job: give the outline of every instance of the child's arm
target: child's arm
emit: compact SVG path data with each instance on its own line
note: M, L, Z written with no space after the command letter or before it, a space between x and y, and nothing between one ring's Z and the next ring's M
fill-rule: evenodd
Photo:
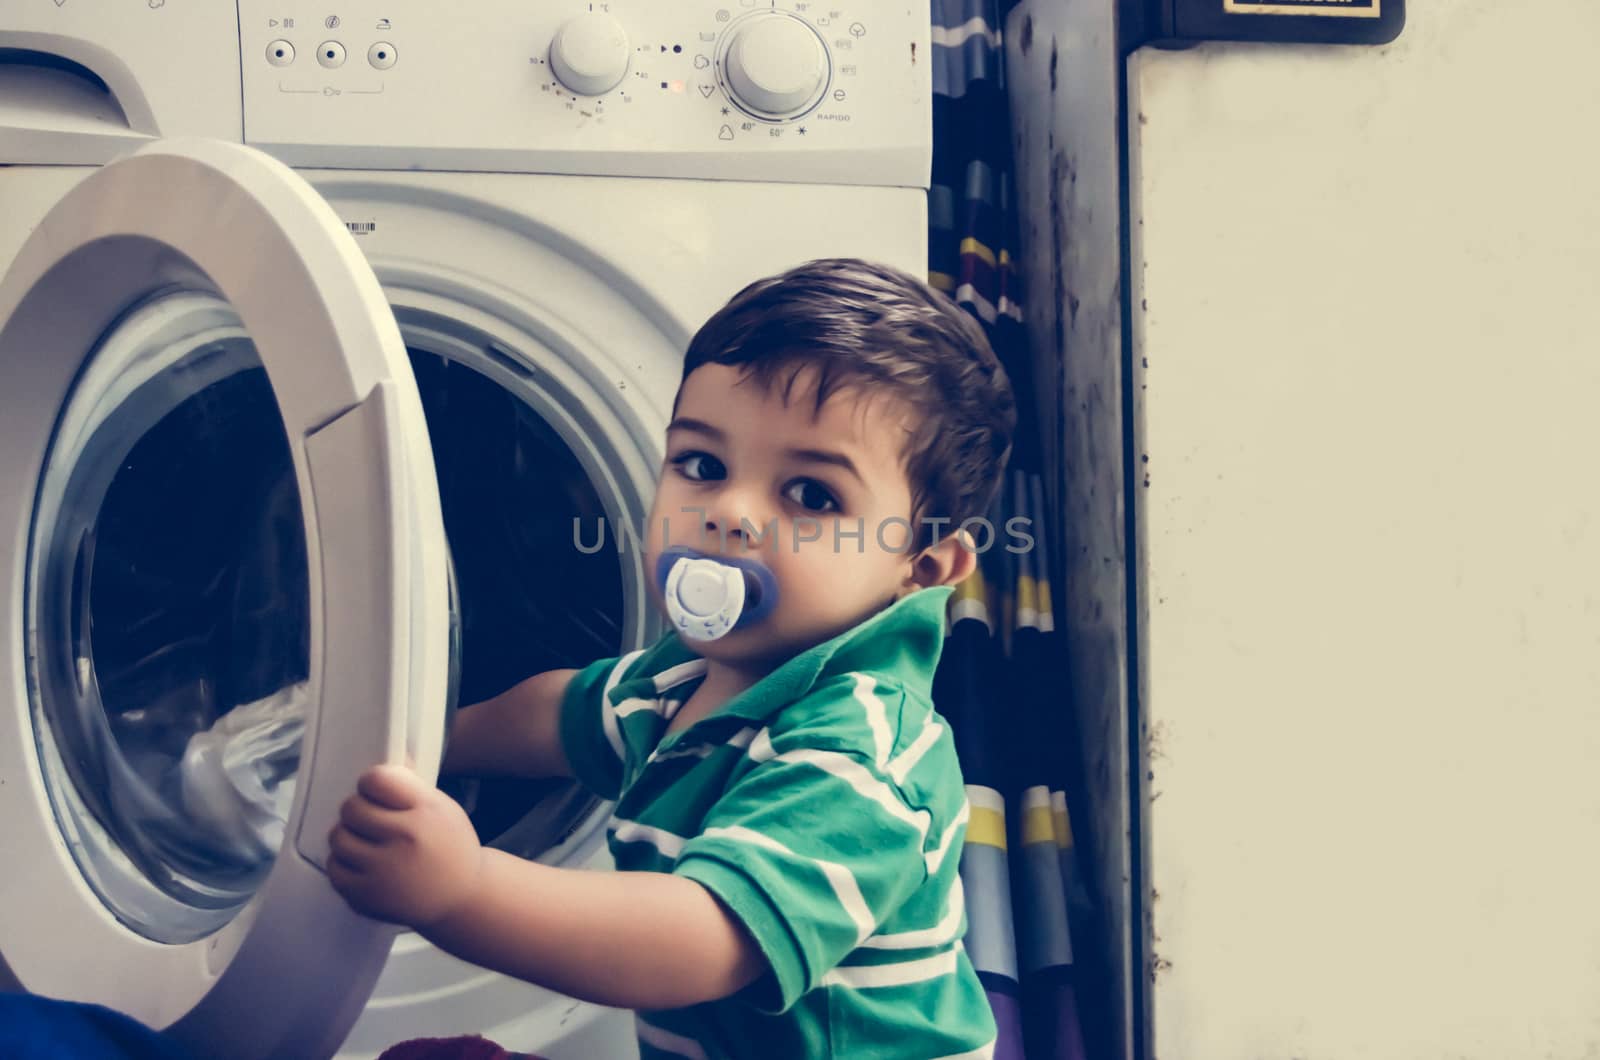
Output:
M379 767L362 776L357 795L347 802L331 838L330 881L357 910L375 917L407 924L437 945L467 961L593 1002L638 1010L676 1008L727 997L754 981L766 969L765 958L743 928L700 883L666 874L585 872L544 866L480 846L460 806L403 768Z
M485 851L474 895L453 914L420 929L425 938L464 960L533 982L580 999L616 1007L649 1010L678 1008L728 997L756 979L766 966L753 941L705 887L691 880L660 873L610 873L567 870L540 865L493 849Z
M441 770L445 774L465 773L533 777L572 776L572 769L565 757L559 735L559 721L563 697L576 670L554 670L532 676L495 697L455 712Z

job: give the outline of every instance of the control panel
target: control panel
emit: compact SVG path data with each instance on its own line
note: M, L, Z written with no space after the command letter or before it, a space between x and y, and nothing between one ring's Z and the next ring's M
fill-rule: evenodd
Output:
M239 0L245 140L295 165L343 168L414 168L807 182L926 187L931 153L931 82L927 8L860 0L540 0L477 0L469 5L424 4L419 0Z

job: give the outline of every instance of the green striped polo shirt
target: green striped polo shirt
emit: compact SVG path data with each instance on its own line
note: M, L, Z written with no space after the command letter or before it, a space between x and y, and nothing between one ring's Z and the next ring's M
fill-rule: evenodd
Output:
M706 664L671 633L646 650L592 664L573 677L560 716L563 748L580 782L616 804L608 842L619 870L673 873L701 882L741 920L765 955L771 971L732 998L684 1009L638 1013L641 1057L870 1057L876 1059L989 1058L997 1031L982 987L961 943L967 923L958 869L969 809L950 731L931 704L931 682L943 644L947 587L912 593L844 634L798 655L694 725L664 737L664 729L703 676Z

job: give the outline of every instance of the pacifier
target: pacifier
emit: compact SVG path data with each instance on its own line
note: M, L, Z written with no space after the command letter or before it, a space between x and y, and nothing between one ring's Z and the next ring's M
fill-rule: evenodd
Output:
M714 557L684 547L674 547L666 550L659 558L656 571L657 582L661 587L669 618L674 628L690 639L705 642L716 640L734 629L747 627L765 617L776 606L778 595L776 580L768 568L754 558Z

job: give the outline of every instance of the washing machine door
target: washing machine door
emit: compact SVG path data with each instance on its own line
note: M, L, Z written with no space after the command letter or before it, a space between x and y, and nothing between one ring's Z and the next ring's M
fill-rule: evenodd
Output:
M157 142L88 176L42 220L0 283L0 839L0 976L33 993L107 1004L188 1042L204 1055L310 1057L331 1054L359 1012L391 945L393 930L354 915L325 881L326 836L364 767L408 760L431 781L440 757L450 665L446 547L423 413L400 334L374 277L337 217L299 176L261 153L217 141Z

